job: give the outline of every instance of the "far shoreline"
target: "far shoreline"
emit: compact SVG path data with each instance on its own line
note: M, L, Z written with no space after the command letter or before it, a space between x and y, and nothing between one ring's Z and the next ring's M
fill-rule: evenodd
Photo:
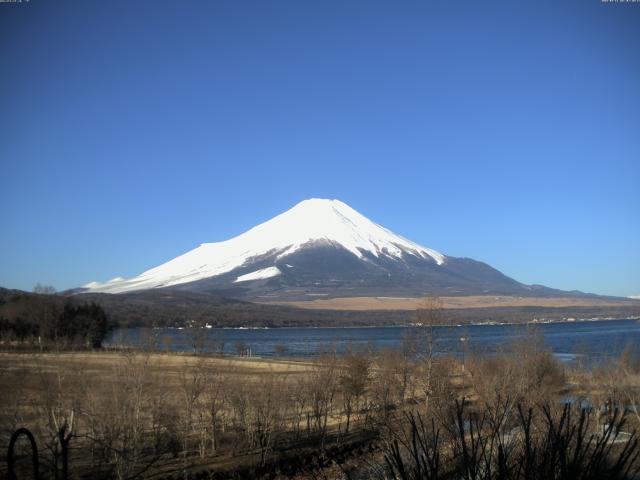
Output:
M640 316L626 316L624 317L602 317L548 320L539 321L535 320L519 322L479 322L447 324L434 324L433 327L442 328L459 328L471 326L543 325L550 324L578 323L620 321L640 321ZM252 331L267 330L284 330L307 329L362 329L385 328L407 328L411 327L420 328L424 326L419 324L392 324L390 325L363 325L307 326L303 325L299 326L264 326L258 327L254 326L228 327L196 327L203 330L216 330L220 331L227 330ZM113 330L131 330L143 328L148 328L152 330L184 330L190 327L177 327L173 326L159 327L150 327L138 326L136 327L123 327Z

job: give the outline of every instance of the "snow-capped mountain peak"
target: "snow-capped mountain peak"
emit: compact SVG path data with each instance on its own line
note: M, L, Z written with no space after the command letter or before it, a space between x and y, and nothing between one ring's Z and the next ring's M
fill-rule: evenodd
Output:
M227 241L204 244L172 260L130 279L117 278L104 283L92 282L83 287L90 291L117 293L182 284L217 276L251 264L255 259L274 254L274 262L317 242L324 242L346 250L358 258L368 255L400 259L408 255L432 261L441 266L447 258L440 253L410 241L373 222L341 201L315 198L302 201L289 210ZM274 265L239 276L236 281L241 282L272 277L281 273Z
M271 243L274 248L286 248L278 257L283 257L295 251L310 241L325 240L338 244L358 257L362 257L364 250L376 256L385 253L392 256L401 257L403 252L432 257L440 265L444 260L444 256L436 251L423 247L395 234L365 217L358 212L339 200L318 199L317 198L302 201L289 210L229 241L229 242L244 241L254 244L255 236L262 238L265 243Z

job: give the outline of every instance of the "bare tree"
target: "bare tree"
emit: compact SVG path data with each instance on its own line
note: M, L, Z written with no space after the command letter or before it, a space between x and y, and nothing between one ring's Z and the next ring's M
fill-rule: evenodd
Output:
M284 377L271 374L262 377L258 387L259 394L251 405L252 415L254 424L253 429L257 446L260 450L261 460L261 465L264 465L268 454L273 444L275 436L282 427L285 416L286 396L286 378Z
M77 434L90 442L92 463L94 467L110 465L111 469L110 475L119 479L131 478L139 475L157 461L161 452L156 449L155 455L147 456L145 431L150 419L157 417L155 409L165 407L158 402L162 394L156 387L161 384L150 368L150 353L123 352L119 354L119 360L105 378L85 378L81 390L82 405L77 410L84 426L83 432Z
M342 396L343 411L346 417L346 432L349 432L351 418L353 413L359 409L361 399L365 393L369 382L369 374L370 362L366 355L350 351L343 357L339 377L339 383Z
M375 366L372 377L372 394L374 405L379 414L379 418L383 425L388 426L392 420L391 415L392 413L402 401L404 393L402 378L399 374L399 360L403 357L397 351L386 349L379 351L375 359Z
M204 414L204 421L205 428L200 428L203 433L209 432L201 440L208 440L210 447L210 452L215 453L218 445L217 438L217 434L224 422L224 412L228 391L231 387L229 380L218 368L209 368L204 374L204 386L201 398L201 407ZM202 456L204 456L204 445L201 443L200 451Z
M299 438L301 431L300 425L306 412L308 415L308 409L310 401L310 380L305 374L297 377L295 381L290 382L289 386L291 401L291 406L293 418L293 423L296 437Z
M337 389L336 360L335 356L331 355L325 355L319 359L318 365L310 375L310 380L309 385L310 389L309 394L310 412L313 425L315 430L320 435L320 449L324 450L329 418L333 410L335 396Z
M414 324L408 332L409 338L405 341L415 349L415 356L423 365L423 374L421 378L421 384L425 399L425 407L429 410L429 403L433 393L432 388L434 373L434 365L437 348L439 328L445 326L445 319L442 302L439 297L432 296L424 299L423 303L414 313Z
M238 340L234 342L234 349L235 349L238 356L249 356L250 352L250 348L249 347L244 341Z
M209 332L204 321L191 320L187 322L187 326L182 331L192 349L195 354L203 353L205 351L208 344L208 338Z
M56 293L56 289L53 286L49 285L45 285L38 283L33 287L33 292L39 294L51 295Z
M606 361L598 367L585 372L591 402L598 407L598 411L605 414L612 409L618 408L623 411L630 411L637 426L640 426L640 354L634 344L628 344L625 348L620 357Z
M545 346L542 337L535 331L530 329L525 331L521 339L517 340L492 356L474 354L468 369L470 385L477 397L486 407L488 414L496 414L491 420L496 424L501 424L500 418L508 418L517 404L526 408L543 403L556 404L554 397L565 384L564 369Z
M181 397L181 428L183 464L183 468L186 473L187 459L190 449L190 439L194 432L194 428L197 424L198 414L198 404L205 389L205 378L203 366L204 358L198 357L196 363L192 364L186 361L184 367L181 371L179 381Z
M283 356L287 352L288 348L285 344L281 343L278 344L274 346L274 353L277 354L275 355L280 357Z

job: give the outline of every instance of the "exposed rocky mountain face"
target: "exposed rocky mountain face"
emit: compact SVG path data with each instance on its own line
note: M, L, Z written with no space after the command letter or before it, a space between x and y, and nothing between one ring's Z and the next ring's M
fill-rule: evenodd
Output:
M226 296L251 299L309 299L322 297L375 296L471 295L490 294L532 296L564 295L568 293L540 286L524 285L484 263L466 258L450 257L406 239L373 222L342 202L336 200L310 199L232 239L216 243L206 243L172 260L130 279L119 278L103 283L93 282L84 286L82 292L122 293L170 287L174 290L214 293Z

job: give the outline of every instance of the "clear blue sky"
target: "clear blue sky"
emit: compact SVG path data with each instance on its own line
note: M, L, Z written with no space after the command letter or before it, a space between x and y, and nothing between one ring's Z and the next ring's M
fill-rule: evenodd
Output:
M34 0L0 5L0 286L30 290L37 281L65 289L91 281L138 274L202 243L227 239L309 197L338 198L397 233L447 254L481 259L520 281L605 294L640 294L640 3L612 4L595 0L515 2L471 1L406 2L348 1L67 1Z

